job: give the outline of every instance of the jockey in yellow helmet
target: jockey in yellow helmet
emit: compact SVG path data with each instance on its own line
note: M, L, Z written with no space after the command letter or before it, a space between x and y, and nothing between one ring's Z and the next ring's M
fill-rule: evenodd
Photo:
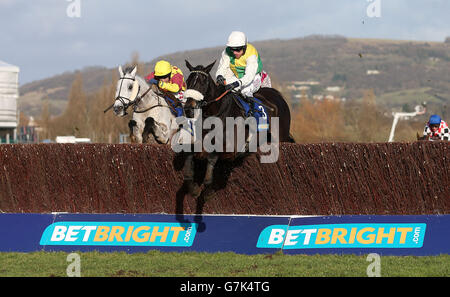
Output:
M154 71L148 75L145 79L150 84L156 84L161 89L173 93L183 104L184 102L183 94L186 89L186 85L182 71L177 67L171 65L168 61L160 60L155 65Z

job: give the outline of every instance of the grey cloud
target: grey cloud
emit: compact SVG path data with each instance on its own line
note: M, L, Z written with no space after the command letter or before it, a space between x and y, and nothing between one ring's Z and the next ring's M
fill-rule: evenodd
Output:
M81 0L81 19L70 18L65 14L69 2L65 0L0 0L0 26L8 29L0 31L0 39L8 45L0 47L0 59L22 67L21 83L92 65L114 66L128 60L132 52L139 51L142 60L147 61L165 53L222 45L231 30L244 30L251 41L268 39L301 37L313 34L336 34L353 37L426 40L443 41L446 35L450 35L450 24L447 14L450 9L450 1L442 0L421 1L417 0L381 0L382 18L370 19L364 13L369 2L365 0L299 0L276 1L270 0L248 1L237 0L219 1L189 0L157 1L139 0L131 1Z

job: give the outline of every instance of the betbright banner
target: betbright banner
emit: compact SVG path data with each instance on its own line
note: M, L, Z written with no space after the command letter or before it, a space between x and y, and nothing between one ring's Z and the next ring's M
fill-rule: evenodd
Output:
M429 255L450 254L450 215L416 216L267 216L225 215L178 215L156 214L0 214L0 252L62 251L97 251L106 252L123 251L131 253L153 250L181 252L185 251L206 252L233 252L241 254L252 254L273 253L281 250L287 254L360 254L377 253L383 255Z

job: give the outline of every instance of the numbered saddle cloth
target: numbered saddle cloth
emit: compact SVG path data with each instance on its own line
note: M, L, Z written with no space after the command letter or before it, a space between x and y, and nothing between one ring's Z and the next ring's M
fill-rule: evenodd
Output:
M253 116L254 117L255 117L257 124L257 131L259 131L268 130L269 126L269 124L266 110L262 104L261 106L261 101L258 99L254 97L250 99L250 103L243 99L239 96L237 96L237 98L239 102L244 109L246 117L250 116L252 110Z

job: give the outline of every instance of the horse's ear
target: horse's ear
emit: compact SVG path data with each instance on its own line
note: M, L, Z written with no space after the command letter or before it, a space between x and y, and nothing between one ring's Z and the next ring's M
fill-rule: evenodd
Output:
M205 72L209 73L212 69L214 65L216 62L215 60L214 62L207 66L206 65Z
M120 77L123 77L124 75L123 70L121 65L119 65L118 69Z
M135 77L137 72L137 66L135 66L131 72L132 77Z
M189 71L193 71L194 67L186 60L185 59L185 63L187 67L189 70Z

